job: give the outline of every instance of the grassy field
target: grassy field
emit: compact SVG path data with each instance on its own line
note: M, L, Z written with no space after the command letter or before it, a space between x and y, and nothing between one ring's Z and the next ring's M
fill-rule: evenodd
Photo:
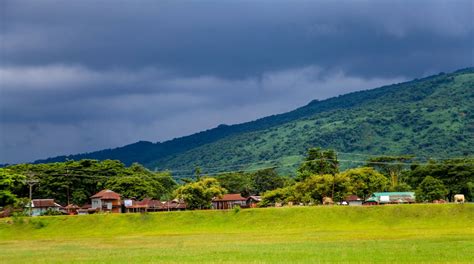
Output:
M412 205L365 207L306 207L253 209L237 211L196 211L137 214L39 217L31 219L0 219L0 263L137 263L141 262L150 263L317 263L336 262L375 263L474 263L474 205Z

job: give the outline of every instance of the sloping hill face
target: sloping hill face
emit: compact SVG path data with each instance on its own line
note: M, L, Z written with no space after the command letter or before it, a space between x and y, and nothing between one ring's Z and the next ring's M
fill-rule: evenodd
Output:
M326 148L333 148L340 152L351 153L382 154L413 154L417 156L436 157L451 157L471 154L474 147L474 120L472 111L474 107L474 69L470 68L449 74L441 74L422 79L349 94L322 101L314 101L306 106L284 114L272 116L239 125L223 126L188 136L161 143L140 142L120 148L78 155L59 157L37 162L47 162L86 158L103 159L118 159L126 163L139 162L153 169L189 170L197 165L217 171L254 168L261 167L264 160L273 160L272 164L279 166L290 166L300 159L309 147L319 146Z

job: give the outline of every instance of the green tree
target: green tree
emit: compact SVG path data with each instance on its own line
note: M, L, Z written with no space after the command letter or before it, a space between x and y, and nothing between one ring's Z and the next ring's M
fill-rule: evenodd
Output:
M241 172L231 172L233 173L228 173L217 175L216 178L219 182L222 187L226 189L230 193L239 193L245 197L256 193L253 180L252 174Z
M198 166L196 166L194 170L194 172L195 180L198 181L200 180L202 173L202 171L200 167Z
M422 202L428 201L429 202L434 201L432 200L444 199L448 193L448 191L442 181L431 176L427 176L420 184L416 190L415 193L417 201Z
M89 202L89 197L102 189L108 187L112 188L126 196L134 196L138 197L149 196L153 198L159 198L162 196L170 196L177 185L169 172L152 172L141 165L136 163L127 168L121 161L113 160L108 160L100 161L87 159L78 161L68 160L65 162L61 162L42 164L19 164L6 167L13 173L26 175L30 173L34 175L39 180L39 184L35 185L33 193L33 198L52 198L61 204L74 203L80 205ZM22 184L18 184L11 192L19 197L28 197L28 189Z
M275 169L273 168L270 168L266 169L260 170L252 174L253 184L253 189L255 192L255 194L261 194L267 191L272 190L283 187L285 184L285 180L283 177L279 176Z
M474 181L474 158L465 157L467 158L457 158L441 161L431 161L426 164L420 165L413 165L407 175L407 180L411 186L418 186L424 179L428 175L440 180L441 180L448 190L447 196L452 201L454 194L464 194L467 200L472 200L474 197L469 188L469 183Z
M143 178L138 176L117 176L119 177L114 177L108 180L106 184L106 188L118 193L124 198L131 198L142 199L147 197L156 198L160 196L156 191L156 187L151 184Z
M199 181L188 183L184 185L179 187L175 192L175 196L179 199L183 199L187 204L187 208L192 209L204 209L211 208L212 198L220 196L224 194L226 190L220 186L219 182L215 178L211 178L203 177Z
M4 168L0 168L0 206L11 205L17 202L17 196L14 191L21 185L24 185L24 181L26 178L24 175L16 173L8 169Z
M270 190L264 193L263 193L261 202L259 204L260 207L264 207L271 206L275 205L275 203L284 203L290 201L296 201L295 196L295 186L286 186L288 187L273 189L275 190Z
M367 167L372 167L378 170L389 178L391 184L391 188L394 188L401 183L400 176L402 173L402 171L408 168L409 164L408 162L414 158L411 156L405 155L403 156L382 156L370 158L367 163Z
M297 180L301 181L310 176L316 174L322 175L325 174L335 174L339 172L339 163L336 152L333 150L323 150L320 148L310 148L306 157L300 166L297 171Z
M325 174L323 175L314 175L309 177L302 182L298 183L295 188L296 189L296 193L302 197L310 198L311 202L321 202L324 197L331 197L335 201L339 201L343 199L346 195L350 193L352 189L351 180L347 175L343 174Z
M352 186L353 187L352 192L361 198L365 199L375 192L385 191L389 187L389 182L387 178L383 175L371 167L361 167L347 170L341 173L342 174L349 178Z
M164 171L166 172L157 172L153 173L151 177L153 181L157 182L157 187L160 187L160 189L156 188L156 192L161 192L160 195L159 199L169 199L172 197L173 193L178 186L178 185L174 179L169 171Z

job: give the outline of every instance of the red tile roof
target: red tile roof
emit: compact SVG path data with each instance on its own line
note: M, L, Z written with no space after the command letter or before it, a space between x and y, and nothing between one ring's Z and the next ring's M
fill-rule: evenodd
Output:
M54 199L33 199L32 201L33 207L39 208L50 207L61 207L59 204L55 203Z
M246 201L247 199L243 197L239 194L226 194L222 196L223 197L213 199L213 201Z
M120 196L119 194L107 189L105 190L103 190L90 197L90 198L94 199L109 200L120 200Z

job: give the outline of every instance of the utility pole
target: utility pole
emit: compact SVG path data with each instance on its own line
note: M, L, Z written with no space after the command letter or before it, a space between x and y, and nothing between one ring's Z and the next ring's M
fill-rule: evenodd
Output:
M65 174L67 185L67 205L70 205L70 188L69 175L69 171L70 170L66 169L66 174Z
M36 179L35 180L33 172L28 174L28 180L27 178L26 182L29 186L29 212L30 218L32 215L32 187L38 183L40 181Z

